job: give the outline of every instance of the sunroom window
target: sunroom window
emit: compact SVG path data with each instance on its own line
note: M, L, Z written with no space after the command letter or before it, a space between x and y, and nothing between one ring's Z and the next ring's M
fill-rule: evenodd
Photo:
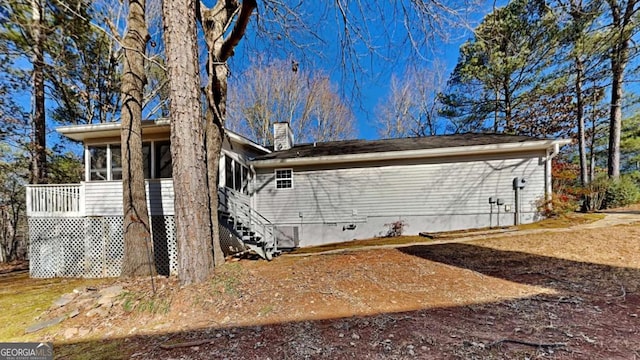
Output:
M122 180L122 166L121 147L118 145L110 145L111 155L111 180Z
M108 180L107 148L107 146L97 146L89 148L90 158L90 180Z
M144 178L146 179L150 179L151 177L151 143L143 143L142 147L143 157L143 162Z
M120 144L111 144L107 145L88 146L89 166L89 180L96 181L121 180L123 175L122 160L122 150ZM143 166L143 171L145 179L158 178L171 178L172 172L172 167L170 149L170 145L168 141L162 141L160 142L146 142L142 144ZM152 159L155 159L154 167L152 170Z
M156 178L172 178L172 164L170 146L170 141L163 141L161 142L156 142L155 145L156 169Z
M248 186L250 173L248 168L232 158L228 156L224 156L225 174L225 187L232 189L236 191L244 194L248 194Z

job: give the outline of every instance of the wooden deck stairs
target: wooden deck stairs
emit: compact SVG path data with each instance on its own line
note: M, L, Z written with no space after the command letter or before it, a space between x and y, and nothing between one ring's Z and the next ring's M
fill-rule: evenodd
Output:
M256 254L266 260L270 260L281 253L278 249L273 224L267 219L256 211L234 191L229 189L219 189L219 200L218 215L220 226L225 228L229 231L230 235L241 242L244 248L236 252L236 255L242 253L251 252Z

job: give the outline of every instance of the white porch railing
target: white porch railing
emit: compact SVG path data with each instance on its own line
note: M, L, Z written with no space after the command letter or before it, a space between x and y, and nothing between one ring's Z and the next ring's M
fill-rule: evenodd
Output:
M26 188L26 204L27 216L48 217L67 217L82 216L84 213L84 186L81 184L63 184L61 185L28 185Z

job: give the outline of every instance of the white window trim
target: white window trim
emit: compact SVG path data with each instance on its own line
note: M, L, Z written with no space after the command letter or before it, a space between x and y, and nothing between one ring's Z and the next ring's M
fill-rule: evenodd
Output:
M107 177L107 181L112 181L112 162L111 155L112 157L111 150L111 144L107 144L106 153L106 161Z
M284 190L293 189L294 187L294 173L292 168L277 168L279 169L274 169L274 185L276 190ZM291 187L283 187L279 188L278 185L278 180L287 180L287 178L279 179L277 177L277 172L280 171L290 171L292 177L288 178L291 182Z
M90 178L91 174L91 168L90 170L91 163L89 145L85 143L84 146L84 152L85 178L85 182L88 182L92 180Z

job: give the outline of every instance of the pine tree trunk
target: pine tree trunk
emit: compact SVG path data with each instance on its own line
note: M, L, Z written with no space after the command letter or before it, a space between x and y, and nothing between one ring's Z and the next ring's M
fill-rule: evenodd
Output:
M205 21L204 32L209 49L209 53L207 65L207 71L209 79L205 92L207 100L206 123L206 144L208 168L208 179L210 199L210 221L213 235L212 242L215 267L225 262L220 243L217 207L218 209L218 178L219 160L222 147L224 132L224 123L226 116L227 83L228 73L227 65L220 61L220 50L224 42L224 34L225 26L234 8L228 8L223 11L208 10L204 12Z
M611 61L612 80L611 87L611 98L610 102L611 106L610 115L609 141L608 158L608 173L609 177L615 179L619 177L620 173L620 150L621 128L622 113L623 79L624 65L620 58L623 55L614 50Z
M503 90L505 94L504 95L504 115L505 119L504 128L503 132L507 134L514 134L515 130L513 124L512 113L511 92L508 85L510 79L506 78L504 80L504 86Z
M6 211L4 206L0 206L0 232L1 230L0 239L0 263L7 262L12 260L10 256L10 251L12 244L12 240L14 237L14 233L12 225L9 219L9 215L7 209Z
M597 122L594 115L591 122L591 132L589 148L589 176L590 182L594 181L596 176L595 172L596 168L596 142Z
M41 0L31 0L32 14L32 27L31 31L33 40L32 71L33 92L32 131L32 149L30 182L34 184L47 183L46 157L46 126L45 103L44 62L44 36L42 27L43 15L43 5Z
M218 192L219 160L222 147L224 132L224 122L226 111L226 97L228 72L225 65L211 65L214 69L210 82L208 91L212 92L215 103L209 103L206 115L206 139L208 163L208 179L210 198L211 220L214 262L216 266L222 265L225 261L220 242L219 231L218 215L217 211L218 207Z
M206 140L208 183L209 203L210 215L210 223L212 234L212 244L214 265L219 266L225 263L225 257L221 246L219 233L218 208L218 194L219 164L220 156L223 140L223 129L218 123L214 122L214 116L212 111L208 109L206 117Z
M153 252L153 243L151 238L150 229L149 213L147 208L142 147L142 104L143 92L146 81L144 62L144 54L148 36L145 20L145 0L129 0L128 30L124 38L124 62L121 88L123 97L123 102L121 114L121 142L123 199L124 217L124 256L121 276L135 276L156 275L156 269Z
M175 198L174 202L175 208L176 233L178 245L178 275L182 284L202 282L209 277L213 269L211 214L209 198L202 190L208 188L205 147L204 142L205 136L200 103L200 77L198 59L196 16L196 0L164 0L163 5L164 34L169 84L171 122L171 145Z
M575 60L576 70L575 86L576 100L576 115L578 126L578 143L580 166L580 179L582 187L585 187L588 183L588 170L586 148L584 112L584 103L582 91L583 64L580 58L576 56Z
M207 64L207 70L209 82L205 90L207 101L206 124L206 143L208 163L208 173L210 221L212 232L212 243L214 255L214 262L216 266L224 264L224 255L221 248L219 234L219 228L217 211L218 205L218 170L219 158L222 147L226 115L227 85L229 72L226 60L233 55L233 50L243 36L250 17L257 5L255 0L246 0L241 4L241 8L234 27L230 35L226 39L224 35L228 25L233 20L240 5L236 0L219 0L213 8L202 11L202 25L209 52Z
M622 105L624 73L629 60L629 48L634 25L634 19L637 12L636 6L639 0L607 0L606 2L610 8L612 23L611 23L614 36L609 55L611 66L610 124L609 131L608 168L608 174L610 178L617 179L620 175L620 147L622 112Z

